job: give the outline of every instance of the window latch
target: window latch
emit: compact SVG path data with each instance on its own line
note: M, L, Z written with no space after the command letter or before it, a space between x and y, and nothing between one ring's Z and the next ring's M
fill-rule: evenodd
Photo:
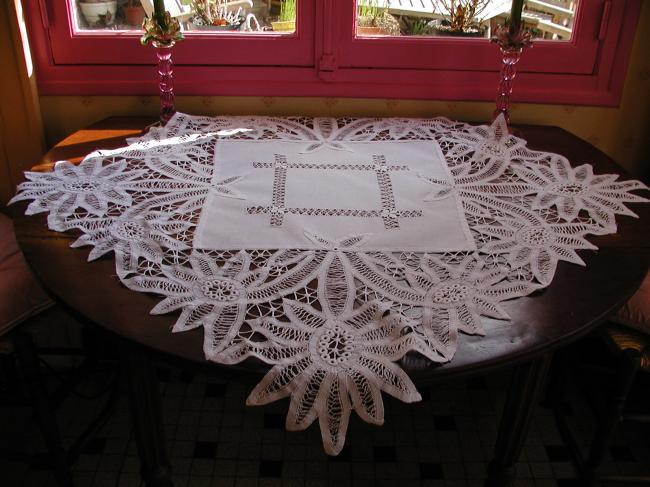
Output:
M338 67L336 56L332 53L325 53L320 59L318 66L319 76L322 80L327 81L332 81L334 72Z

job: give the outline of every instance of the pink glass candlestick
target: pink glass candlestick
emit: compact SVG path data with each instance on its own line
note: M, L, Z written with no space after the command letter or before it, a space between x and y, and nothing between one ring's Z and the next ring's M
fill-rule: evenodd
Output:
M520 24L516 25L501 25L496 28L495 35L491 40L499 46L502 55L502 59L496 104L496 108L493 114L493 120L503 113L507 124L510 122L509 112L510 106L510 100L517 71L517 64L524 48L532 46L532 36L531 31ZM519 16L522 2L517 0L513 0L513 10L518 4Z
M153 43L156 50L156 54L158 61L159 83L160 107L160 123L165 124L175 113L173 83L173 65L171 57L173 44L167 45L161 45L155 42Z
M496 119L500 114L504 115L506 123L510 122L509 112L510 104L510 98L512 93L514 81L517 73L516 66L520 58L522 48L501 48L502 61L500 73L500 80L498 86L498 92L496 100L496 108L493 114L493 119Z

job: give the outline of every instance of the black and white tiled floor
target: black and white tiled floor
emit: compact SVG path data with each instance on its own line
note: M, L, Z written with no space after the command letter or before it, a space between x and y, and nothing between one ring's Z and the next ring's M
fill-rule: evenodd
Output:
M354 416L350 423L346 446L340 456L329 459L323 452L316 424L304 433L284 431L284 417L288 405L286 401L263 407L245 407L244 402L250 386L233 383L225 384L206 377L165 369L160 372L163 395L167 440L176 485L181 487L254 486L400 486L470 487L483 485L487 462L491 458L508 378L508 371L439 385L421 391L424 399L421 403L407 405L386 397L386 421L383 427L369 426ZM88 444L74 467L75 482L79 487L140 486L139 463L133 438L127 404L123 399L110 421L97 437ZM538 407L517 468L517 486L552 487L578 486L575 473L549 410ZM613 473L650 472L650 443L646 433L637 428L623 429L610 449L607 468ZM43 445L27 408L4 412L0 420L0 447L25 451L40 451ZM54 486L50 471L0 458L0 486ZM67 441L71 441L101 406L101 402L72 397L64 405L60 413L60 424ZM590 416L580 408L580 413L573 415L583 442L592 425Z

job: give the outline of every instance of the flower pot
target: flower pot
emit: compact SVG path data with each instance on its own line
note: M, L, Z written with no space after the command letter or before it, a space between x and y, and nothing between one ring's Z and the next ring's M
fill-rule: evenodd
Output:
M291 32L295 31L295 23L294 19L289 21L277 21L271 22L272 28L274 32Z
M189 28L193 30L206 31L236 31L244 29L245 19L237 19L235 23L229 24L230 23L225 23L221 25L217 25L205 24L203 20L199 17L194 17L189 24Z
M117 8L117 0L107 0L109 1L93 2L92 3L86 2L80 2L79 5L84 16L89 26L93 26L102 23L106 25L112 25L115 19Z
M198 30L202 30L223 31L237 31L241 29L241 24L227 24L225 25L205 25L194 27Z
M436 28L434 32L438 36L464 37L476 38L480 38L485 37L485 30L474 30L464 31L452 30L444 26L441 26Z
M126 23L132 26L136 26L138 27L142 26L145 16L145 10L140 6L131 7L127 6L123 6L123 11Z
M358 25L356 28L356 35L361 36L369 36L386 35L382 27L374 26L362 26Z

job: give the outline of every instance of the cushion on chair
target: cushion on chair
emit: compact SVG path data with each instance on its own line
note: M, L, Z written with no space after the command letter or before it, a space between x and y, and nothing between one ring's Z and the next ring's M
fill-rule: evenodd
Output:
M0 337L22 321L52 305L52 301L37 282L29 269L17 244L12 222L8 217L0 212Z
M650 273L648 273L645 278L640 287L632 297L617 313L611 320L616 323L633 328L650 335Z
M641 370L650 371L650 335L632 330L623 326L611 325L604 326L604 333L607 340L619 351L632 350L639 353L640 362L639 366Z

